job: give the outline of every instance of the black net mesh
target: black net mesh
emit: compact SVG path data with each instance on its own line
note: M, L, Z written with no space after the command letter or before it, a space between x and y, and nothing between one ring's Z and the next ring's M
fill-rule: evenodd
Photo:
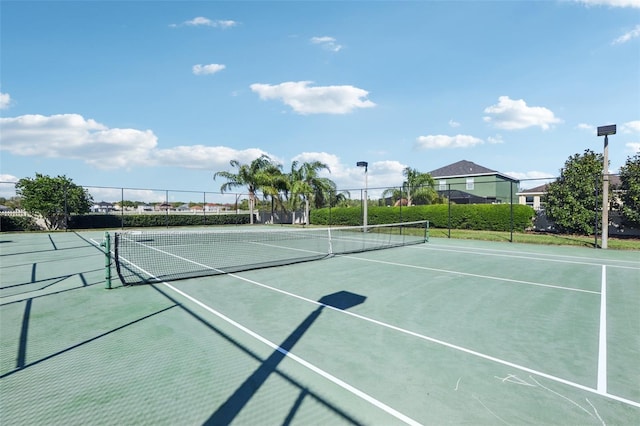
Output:
M394 224L361 226L355 227L268 229L261 230L227 229L200 231L129 231L116 233L114 242L116 265L119 277L124 285L190 278L228 273L322 259L332 255L360 252L426 242L428 222L424 221Z

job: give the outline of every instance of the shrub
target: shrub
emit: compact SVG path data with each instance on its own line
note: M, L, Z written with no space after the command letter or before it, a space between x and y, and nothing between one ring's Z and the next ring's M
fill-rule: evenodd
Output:
M368 207L368 224L378 224L424 220L429 220L431 228L443 228L502 231L511 231L511 206L507 204L493 205L489 204L467 205L455 205L438 204L434 205L403 207ZM362 208L324 208L311 211L311 223L318 225L362 225ZM531 207L523 205L513 205L513 230L523 231L531 227L535 212Z
M68 225L70 229L89 229L112 228L134 228L157 227L205 226L237 224L245 224L249 223L249 214L212 215L154 214L143 214L141 215L129 214L123 216L112 214L90 214L72 216Z
M40 230L40 228L32 217L28 216L19 216L15 217L11 216L0 216L0 231L4 232L15 231L33 231Z

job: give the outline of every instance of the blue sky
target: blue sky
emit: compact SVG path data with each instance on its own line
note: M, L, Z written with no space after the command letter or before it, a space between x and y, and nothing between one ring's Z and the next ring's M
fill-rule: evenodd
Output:
M602 152L603 140L596 136L596 126L617 123L618 133L610 138L610 170L615 171L640 149L640 0L528 1L205 1L39 1L1 1L0 103L0 181L13 181L38 174L65 175L79 185L205 191L218 191L223 181L213 181L213 172L230 169L232 158L246 164L264 152L289 170L292 161L320 160L330 165L331 177L341 189L363 187L363 170L356 167L357 160L369 162L369 187L400 185L404 166L427 172L464 159L521 179L556 176L568 157L587 149ZM108 190L93 197L109 198Z

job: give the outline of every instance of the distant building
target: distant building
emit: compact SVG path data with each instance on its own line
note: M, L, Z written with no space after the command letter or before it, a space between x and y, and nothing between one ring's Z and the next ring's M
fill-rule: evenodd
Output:
M519 180L499 172L466 160L462 160L429 172L435 181L436 189L440 196L446 197L456 204L495 204L516 202Z
M544 210L544 196L548 190L548 184L537 186L532 188L523 190L517 193L519 204L529 205L537 211ZM619 203L621 203L620 198L620 190L619 190L621 183L619 176L615 175L609 175L609 184L611 192L610 196L612 200L614 199Z
M152 205L148 204L142 204L137 206L137 210L139 213L150 212L154 211L154 209Z
M537 211L542 210L544 206L542 201L544 196L547 192L548 184L544 184L533 188L523 190L517 193L518 199L518 203L523 205L527 205L533 208Z
M108 213L115 210L114 204L107 202L102 201L100 202L95 204L90 208L91 212L98 213Z

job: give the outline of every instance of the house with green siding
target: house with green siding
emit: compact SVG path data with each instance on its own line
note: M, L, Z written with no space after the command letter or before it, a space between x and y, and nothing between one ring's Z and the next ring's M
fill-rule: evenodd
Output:
M429 172L435 181L436 189L440 195L447 198L452 202L458 204L485 204L518 203L519 180L499 172L466 160L462 160Z

